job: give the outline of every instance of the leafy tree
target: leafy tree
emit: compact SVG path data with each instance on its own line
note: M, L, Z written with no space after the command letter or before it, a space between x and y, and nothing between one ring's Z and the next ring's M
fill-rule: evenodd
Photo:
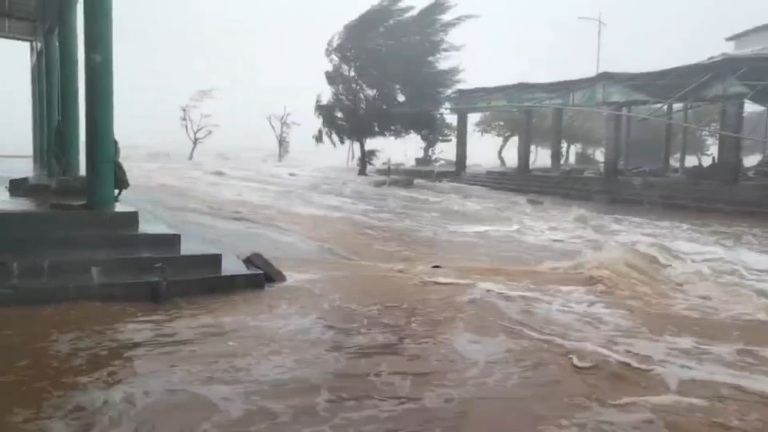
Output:
M630 149L630 161L633 166L660 166L662 162L667 125L665 108L659 105L635 108L633 112L641 117L632 118L632 123L629 143ZM689 110L687 123L698 127L688 127L687 135L686 156L696 156L701 164L701 157L708 154L709 144L712 139L716 139L719 122L719 106L715 104L693 105ZM672 116L673 129L671 155L682 157L682 135L684 120L684 113L681 107L677 107Z
M483 135L488 134L501 138L501 143L497 152L497 157L501 166L506 167L507 165L503 153L509 143L513 138L518 137L522 134L525 120L522 110L513 110L509 111L499 111L484 113L476 123L474 128ZM533 111L532 132L532 145L534 148L534 161L537 156L539 147L549 147L551 139L552 127L552 119L549 110L537 109Z
M578 144L579 148L577 166L579 161L594 160L594 156L587 156L591 153L594 154L596 150L602 148L605 137L605 120L604 113L597 111L573 109L564 111L563 130L563 140L565 147L563 154L563 162L566 163L570 161L571 149Z
M213 123L211 115L203 111L202 107L204 103L214 97L214 91L210 89L196 91L190 98L188 102L180 107L181 112L180 121L181 126L184 130L191 145L191 149L187 160L192 160L196 151L197 147L210 137L218 126L217 124Z
M522 116L520 112L516 110L514 111L506 111L490 112L482 114L475 125L476 130L483 135L489 134L501 139L501 143L497 151L497 157L501 167L508 167L505 159L503 153L509 142L520 134L522 130Z
M436 0L414 13L414 7L403 5L402 0L382 0L348 24L329 41L325 54L332 67L324 74L331 93L327 99L318 98L315 105L315 113L321 120L321 127L314 137L317 144L327 139L334 145L349 142L357 143L360 149L358 175L367 175L366 142L374 137L389 136L398 137L412 132L431 139L443 134L444 130L438 113L448 95L456 85L461 71L459 67L443 65L444 57L459 48L447 42L448 33L470 17L464 16L449 19L445 16L454 8L450 0Z
M435 120L433 124L427 124L425 129L420 131L419 135L423 143L423 152L420 161L422 165L430 165L434 162L436 155L436 148L441 143L448 143L452 142L456 133L456 127L449 121L445 117L441 112L434 116Z
M282 114L272 114L267 117L267 120L272 130L278 145L278 161L282 162L285 157L290 153L290 133L292 128L300 124L290 119L291 114L290 114L285 107Z

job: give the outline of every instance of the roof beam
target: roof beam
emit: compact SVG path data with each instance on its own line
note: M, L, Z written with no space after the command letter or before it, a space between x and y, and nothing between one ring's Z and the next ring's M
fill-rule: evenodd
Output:
M7 12L0 9L0 19L10 19L18 21L31 22L35 23L37 20L35 16L30 16L27 14L16 14L12 12Z
M4 18L0 18L0 38L5 39L9 39L30 42L35 40L36 32L36 24L33 22Z

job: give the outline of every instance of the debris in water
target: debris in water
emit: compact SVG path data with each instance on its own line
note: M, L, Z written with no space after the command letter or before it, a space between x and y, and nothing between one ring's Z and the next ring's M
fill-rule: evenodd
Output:
M414 185L414 178L410 177L389 177L382 179L377 179L373 181L372 185L377 188L382 187L391 187L412 188Z
M420 281L421 284L430 285L469 285L474 283L468 280L455 279L447 278L427 278Z
M261 254L255 252L252 253L242 260L248 270L258 270L263 272L267 283L282 283L287 281L287 278L283 272L279 269L269 260Z
M530 198L526 198L526 202L530 205L544 205L544 201L536 199Z
M614 401L609 401L609 404L619 406L632 404L651 405L686 405L705 406L710 403L705 400L681 396L673 394L669 394L665 395L650 396L636 397L627 397Z
M571 354L567 356L571 363L576 369L585 370L591 369L597 366L597 362L589 362L580 360L575 354Z

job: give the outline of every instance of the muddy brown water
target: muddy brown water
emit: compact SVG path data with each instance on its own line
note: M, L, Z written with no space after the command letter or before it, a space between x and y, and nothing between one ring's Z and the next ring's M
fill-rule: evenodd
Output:
M766 226L751 220L587 206L547 199L543 205L530 206L525 197L454 185L418 183L414 189L377 188L343 170L278 167L258 172L244 166L166 165L128 160L133 187L125 196L126 204L141 209L145 228L181 231L187 251L218 249L232 256L260 249L288 272L290 283L262 291L187 300L166 305L73 304L0 311L0 430L83 431L542 431L549 432L592 431L768 431L768 338L767 333L768 259Z

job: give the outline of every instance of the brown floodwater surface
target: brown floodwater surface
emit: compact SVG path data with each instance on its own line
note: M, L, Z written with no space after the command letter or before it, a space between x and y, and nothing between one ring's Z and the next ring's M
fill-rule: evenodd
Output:
M198 163L193 166L131 159L125 161L134 184L124 200L142 211L142 221L149 230L161 226L182 233L187 251L218 249L232 256L259 249L287 271L290 282L263 291L185 300L164 305L70 304L42 308L0 309L0 430L119 432L128 431L376 431L711 432L768 430L768 242L766 225L750 220L586 206L546 198L543 206L530 206L521 196L449 184L418 183L414 189L376 188L346 170L274 167L256 172L245 166Z

